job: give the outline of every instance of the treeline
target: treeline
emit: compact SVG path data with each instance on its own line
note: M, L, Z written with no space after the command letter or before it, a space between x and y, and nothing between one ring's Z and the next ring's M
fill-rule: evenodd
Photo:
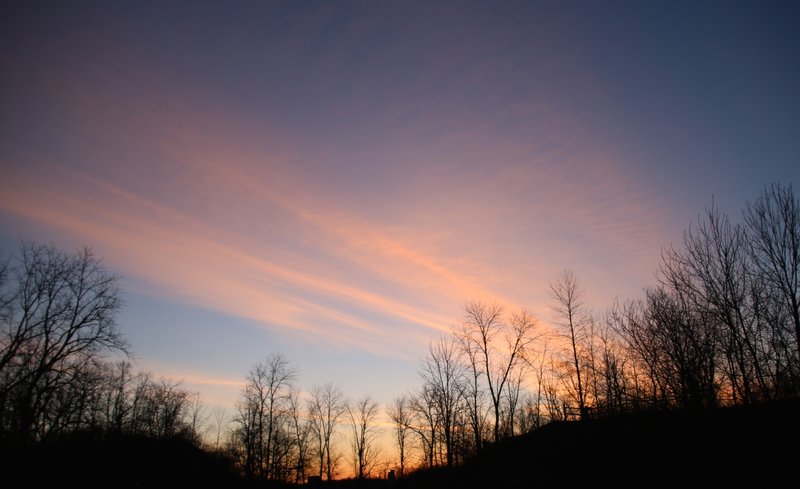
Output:
M693 409L754 403L798 396L800 388L800 202L790 186L771 185L745 207L741 219L733 220L713 204L684 235L682 246L664 249L656 286L646 288L642 298L617 301L599 316L585 304L585 291L574 274L566 271L550 286L552 331L538 327L535 319L524 311L507 314L500 306L475 302L466 305L464 318L451 334L432 343L419 371L421 386L414 392L398 397L388 408L399 453L397 464L402 474L409 452L417 454L423 466L453 465L480 451L488 443L532 430L548 422L649 409Z
M283 355L274 354L252 367L234 414L230 419L231 425L224 450L238 462L246 478L303 483L312 475L324 480L332 480L344 472L358 478L366 478L385 474L388 465L376 442L379 431L380 413L379 404L368 396L357 400L349 400L337 385L330 383L316 386L301 395L295 383L297 371ZM352 471L343 469L351 463Z
M100 261L87 249L73 255L63 253L51 246L23 242L18 256L5 260L0 267L0 319L2 323L0 342L0 439L5 443L27 444L78 431L101 434L135 434L161 438L184 437L190 440L199 440L200 403L198 395L183 388L179 384L163 379L155 379L148 373L134 372L129 361L111 361L113 353L128 354L127 345L114 320L121 303L117 277L107 272Z
M383 410L373 398L348 399L342 390L332 382L316 386L302 393L296 385L297 371L285 357L275 353L252 367L230 423L231 427L223 449L238 462L247 478L302 483L312 476L329 481L346 474L355 478L384 477L393 469L396 477L402 477L407 467L453 465L478 452L485 443L530 430L544 422L545 416L534 417L533 413L522 408L523 385L537 335L535 318L523 311L505 317L499 307L474 303L467 307L468 317L456 335L441 339L430 346L429 356L422 362L419 373L422 385L418 391L401 396ZM377 439L389 424L399 451L397 457L385 451L387 447Z
M618 410L645 403L667 407L691 408L750 403L796 396L800 388L800 359L797 352L800 341L800 203L790 187L774 185L765 189L755 202L747 204L741 220L735 221L713 205L695 226L684 232L683 247L664 250L658 277L659 284L646 290L643 298L615 305L606 317L607 328L615 334L618 349L603 349L605 392L595 401L605 409Z
M541 326L535 316L524 310L510 312L495 304L471 302L465 306L464 316L451 333L432 342L419 368L420 387L399 396L384 409L397 452L391 456L376 453L374 438L381 422L378 406L368 398L349 403L341 391L331 384L315 387L302 399L294 383L295 372L281 356L270 357L251 371L235 418L232 442L249 477L301 481L311 473L325 480L335 477L340 461L351 462L354 477L368 477L376 467L393 468L402 477L407 467L453 466L480 452L487 444L533 430L549 422L652 409L693 409L758 402L797 396L800 389L800 321L797 308L800 301L800 205L791 188L773 184L745 208L741 219L736 222L712 205L684 235L683 246L664 249L656 286L646 288L642 298L617 301L599 316L586 305L586 292L573 272L565 272L549 285L552 329ZM337 453L332 441L339 427L351 454Z
M183 437L228 455L248 479L305 483L311 476L327 481L347 474L359 478L385 476L391 468L401 478L410 468L458 465L498 440L531 431L549 422L652 409L701 409L797 397L800 386L800 204L791 187L771 185L745 207L741 219L732 219L713 205L684 233L682 245L663 250L656 285L645 289L641 298L618 300L599 315L586 305L586 292L575 275L567 271L549 285L552 328L543 326L531 313L476 301L467 303L462 318L450 333L432 341L418 368L419 386L382 407L369 397L350 399L333 382L302 390L297 385L297 369L285 357L274 353L252 367L235 408L228 413L216 409L209 418L195 395L170 382L134 373L128 363L110 363L108 354L128 350L113 321L120 304L116 281L88 251L72 256L34 244L23 244L21 257L0 268L0 304L3 326L0 360L0 428L5 439L36 441L55 433L92 430L104 433L138 433L156 437ZM392 449L377 439L391 433Z

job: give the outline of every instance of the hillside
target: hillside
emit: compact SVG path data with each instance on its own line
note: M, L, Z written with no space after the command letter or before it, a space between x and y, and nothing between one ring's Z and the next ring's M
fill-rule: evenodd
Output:
M606 483L618 486L682 486L708 483L715 487L724 484L762 484L796 479L796 464L800 451L798 447L800 399L745 407L741 406L707 411L656 412L620 415L590 421L552 423L532 433L501 442L489 448L480 456L453 471L423 471L410 478L406 487L539 487L543 484L561 484Z
M343 487L396 487L409 488L482 487L486 488L568 486L587 484L610 484L616 487L647 486L746 485L769 486L795 479L800 431L800 400L788 400L752 406L743 406L706 411L651 412L621 415L581 422L556 422L530 433L488 447L481 455L454 469L422 470L400 481L338 481L322 486ZM79 485L83 487L257 487L257 483L247 484L231 471L229 463L180 440L159 440L130 436L100 439L80 435L2 454L5 480L20 478L35 487L61 487Z
M17 448L3 454L4 480L16 480L24 482L26 487L107 487L130 488L204 487L242 487L244 482L231 470L229 462L198 448L187 441L176 439L157 439L127 435L99 438L85 432L58 439L52 439L37 445L24 448Z

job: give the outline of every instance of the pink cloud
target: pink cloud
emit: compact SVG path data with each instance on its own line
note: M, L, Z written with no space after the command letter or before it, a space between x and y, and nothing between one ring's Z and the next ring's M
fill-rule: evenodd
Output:
M171 104L169 95L188 88L174 80L154 82L145 78L120 82L135 93L156 94L134 102L119 100L115 92L88 85L73 76L62 79L50 94L90 142L77 168L58 168L43 151L17 149L15 171L1 184L4 211L57 228L101 250L111 266L152 283L153 292L276 326L290 333L324 337L394 354L387 345L409 336L422 342L458 321L464 301L476 299L501 303L512 309L524 305L546 317L547 285L565 267L588 279L587 289L607 289L598 294L600 304L609 299L610 261L616 274L624 267L630 277L650 276L653 258L662 242L665 212L629 172L631 153L590 132L578 115L566 113L542 100L514 106L516 117L537 112L547 117L547 124L539 121L532 139L504 134L494 121L504 114L481 114L481 119L460 123L458 114L437 115L421 101L410 107L386 104L378 122L399 132L373 146L350 148L346 142L318 144L268 121L234 117L218 107ZM357 174L329 182L321 171L345 159L387 178L382 182L356 181ZM394 332L380 326L378 316L407 324L411 332ZM370 112L369 101L355 102L354 112ZM203 99L204 94L190 87L191 99ZM426 142L418 148L406 143L418 138ZM372 340L377 335L386 339L381 347ZM590 79L579 82L591 89Z
M380 347L375 338L384 338L387 344L407 339L407 334L383 329L363 317L359 310L374 314L385 314L418 327L440 330L449 328L448 318L435 310L421 310L412 303L398 301L378 290L369 290L334 274L321 263L320 273L311 268L294 268L269 259L271 247L255 254L230 243L247 243L251 237L228 234L228 229L213 226L102 182L95 182L96 193L78 196L67 188L19 179L13 185L3 189L2 206L4 210L81 237L103 250L107 262L124 273L141 277L153 285L151 293L173 295L184 301L274 325L291 332L327 338L336 342L350 343L369 350ZM431 293L438 287L449 292L452 284L467 283L434 262L381 236L365 238L366 228L348 231L367 239L370 246L358 245L373 256L385 256L395 263L389 275L397 274L403 267L434 276L434 282L424 289ZM415 280L393 276L393 280L409 285ZM337 227L336 240L346 237L348 232ZM345 268L352 266L349 257L340 258ZM332 229L317 225L320 233L333 233ZM291 251L277 249L276 256L291 255ZM377 280L390 280L385 273ZM360 259L355 266L364 266L364 260ZM329 300L341 305L325 305ZM390 348L384 353L393 354Z

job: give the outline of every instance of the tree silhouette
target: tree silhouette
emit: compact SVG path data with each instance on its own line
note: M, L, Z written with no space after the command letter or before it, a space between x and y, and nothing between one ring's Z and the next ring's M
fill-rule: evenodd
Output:
M437 466L437 450L440 427L439 411L436 408L436 396L431 386L424 384L409 398L412 415L412 423L410 427L418 436L423 453L423 465L430 467Z
M309 459L311 428L311 423L305 415L300 399L300 393L293 389L288 396L288 407L295 447L297 453L295 471L295 483L304 483L306 480L306 472Z
M213 423L209 426L213 440L213 448L218 451L221 449L221 439L227 428L230 421L227 413L225 409L221 407L216 407L211 410L210 416Z
M127 352L127 345L116 326L115 317L122 304L116 277L108 272L88 248L71 256L51 247L28 242L21 245L19 257L0 266L0 402L0 428L15 432L20 440L38 439L49 428L44 422L44 415L56 389L73 376L79 375L82 368L100 360L104 354L113 351Z
M494 441L499 441L501 432L501 415L504 392L514 370L524 365L523 360L527 351L535 339L534 330L537 321L524 310L513 314L509 323L504 322L502 306L496 305L486 305L480 302L470 302L465 309L466 314L458 332L461 344L468 357L474 357L477 361L473 364L480 372L486 383L491 401L494 415Z
M379 412L378 404L368 396L367 396L347 406L347 410L350 421L350 425L352 432L351 444L356 478L363 479L369 476L372 468L376 462L378 451L375 442L378 432L375 422Z
M800 199L794 195L791 184L785 187L778 184L773 184L765 189L755 202L747 205L744 215L747 231L750 256L761 279L767 284L766 292L769 296L780 298L782 303L780 308L785 310L791 321L795 343L793 351L783 351L789 359L800 351ZM779 375L781 379L788 376L788 382L797 383L797 373L785 368ZM781 331L775 331L775 336L780 336Z
M587 327L592 320L585 308L585 291L571 271L564 271L558 281L550 285L550 290L553 301L552 308L556 318L556 323L564 331L564 335L569 342L571 358L574 368L580 416L584 418L587 412L582 374L580 344L585 340Z
M395 441L397 444L399 456L399 478L404 477L405 472L407 440L411 424L413 420L409 400L407 396L401 395L395 399L387 408L387 413L393 424Z
M308 410L317 447L317 453L319 460L319 475L321 479L325 475L328 480L332 480L335 458L332 454L332 438L338 424L347 411L346 401L343 393L340 388L332 383L327 383L320 386L316 386L311 390Z
M727 379L734 397L747 403L772 397L768 379L769 373L769 352L764 350L768 343L761 328L758 305L761 283L750 271L752 266L747 251L747 238L743 227L732 221L712 203L704 218L699 220L696 226L685 231L683 249L666 249L659 274L660 281L691 301L706 320L716 322L720 327L718 334L721 349L726 361Z
M606 320L624 344L627 354L617 351L604 359L606 388L612 390L617 406L625 396L636 405L647 403L670 407L711 407L720 404L745 404L796 395L800 388L800 359L797 330L798 277L800 273L799 216L800 206L790 187L772 186L766 188L754 204L747 204L743 223L734 222L713 203L691 228L685 231L682 246L664 249L658 275L659 287L646 289L644 299L627 301L613 308Z
M451 337L442 337L435 343L429 345L429 354L422 362L419 373L426 391L430 393L432 403L444 443L446 464L449 468L453 466L456 447L456 432L457 422L461 414L464 391L464 368L459 359L458 345L455 339Z
M239 407L239 423L242 435L241 439L245 452L245 473L250 477L257 477L261 479L280 479L286 471L281 464L282 454L287 443L283 425L293 383L296 376L296 371L285 357L279 354L267 356L266 361L258 363L251 368Z
M456 337L461 349L466 368L464 386L464 395L466 412L472 435L472 442L475 452L480 452L483 446L484 434L486 427L488 408L485 404L485 392L482 381L483 373L480 350L477 344L468 337L457 332Z

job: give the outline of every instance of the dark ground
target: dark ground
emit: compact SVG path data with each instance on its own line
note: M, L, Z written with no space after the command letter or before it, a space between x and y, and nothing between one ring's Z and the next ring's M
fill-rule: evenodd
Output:
M178 439L154 439L137 436L98 437L88 433L80 433L67 437L48 440L40 445L24 448L7 448L2 460L9 465L3 469L0 485L5 487L60 488L154 488L243 487L239 478L232 470L228 461L199 449L187 441ZM19 483L11 485L5 483L18 479Z
M800 400L789 400L754 406L726 408L712 411L684 411L637 413L580 422L552 423L532 433L510 439L489 447L478 457L453 470L439 469L419 472L399 481L338 481L321 487L396 488L484 487L489 489L527 487L534 488L570 487L590 484L595 487L694 487L755 486L759 487L796 486L800 467ZM23 487L111 487L132 488L265 487L257 484L245 484L232 470L228 461L200 450L182 440L157 440L130 436L99 439L83 434L24 449L2 449L0 485L10 487L8 483L19 478Z
M796 487L800 467L800 400L789 400L754 406L725 408L712 411L689 411L655 412L620 415L589 421L552 423L532 433L502 442L489 448L480 456L455 470L417 474L407 487L487 487L544 487L586 485L606 487L648 487L747 486L768 487L783 486Z

